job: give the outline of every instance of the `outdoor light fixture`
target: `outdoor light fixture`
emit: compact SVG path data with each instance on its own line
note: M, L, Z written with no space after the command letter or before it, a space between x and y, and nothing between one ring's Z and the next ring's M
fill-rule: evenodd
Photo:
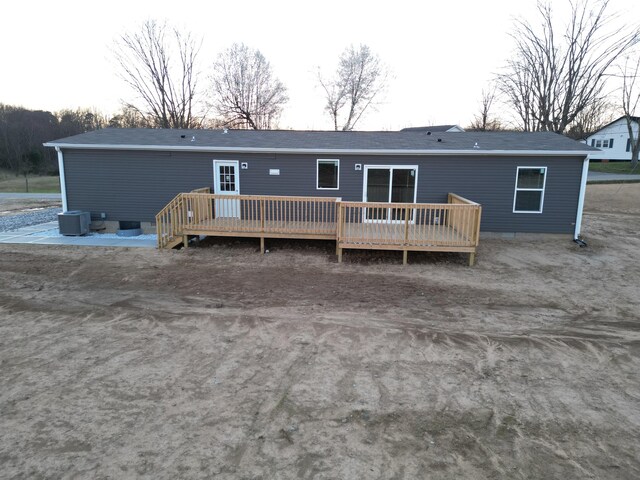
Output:
M360 164L355 164L355 170L357 171L361 171L362 169L362 165Z
M248 163L246 162L242 162L241 165L241 169L246 169L244 170L248 169Z

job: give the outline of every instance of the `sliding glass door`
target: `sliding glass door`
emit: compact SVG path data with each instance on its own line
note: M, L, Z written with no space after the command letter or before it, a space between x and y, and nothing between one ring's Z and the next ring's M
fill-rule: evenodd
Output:
M364 184L364 202L415 203L416 196L417 166L365 166ZM400 221L404 220L405 210L391 207L387 209L367 209L365 219L371 221Z

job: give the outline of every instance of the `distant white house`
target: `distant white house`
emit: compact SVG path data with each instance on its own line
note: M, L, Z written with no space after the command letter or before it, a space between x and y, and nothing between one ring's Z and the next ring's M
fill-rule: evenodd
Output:
M439 125L416 127L407 127L402 129L401 131L406 132L430 132L434 133L449 132L466 132L463 128L457 125Z
M589 154L589 158L593 160L631 160L631 145L625 116L620 118L606 125L587 138L586 143L602 151ZM640 117L632 117L634 122L633 127L633 137L637 139L640 120Z

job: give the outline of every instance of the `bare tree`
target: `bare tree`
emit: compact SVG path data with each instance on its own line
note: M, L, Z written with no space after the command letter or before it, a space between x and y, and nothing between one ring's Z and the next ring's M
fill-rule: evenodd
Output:
M595 100L583 110L577 114L574 120L565 132L567 136L576 140L583 140L599 129L613 120L616 110L608 98L604 97Z
M628 61L625 65L623 70L622 101L622 108L626 121L629 136L631 155L631 166L633 171L637 167L640 155L640 85L637 80L640 75L640 55L633 66L629 67Z
M237 128L256 129L269 129L276 125L284 105L288 101L287 90L283 83L273 75L271 65L259 50L250 48L243 44L236 43L219 55L213 67L214 72L211 78L214 97L213 104L218 114L222 116L225 125Z
M638 27L618 28L613 24L618 17L607 12L608 0L570 0L570 19L564 29L558 29L554 22L551 5L547 3L538 3L541 24L539 29L525 20L518 20L512 36L516 45L514 56L507 63L503 73L497 76L498 88L513 109L524 131L550 131L563 133L582 111L605 96L606 79L615 61L629 48L639 41Z
M325 93L325 109L330 115L335 130L347 131L352 130L368 108L373 105L376 99L386 86L388 74L387 70L377 55L373 54L368 46L361 45L357 48L350 46L341 54L335 76L331 79L325 79L319 72L318 80Z
M195 66L201 43L193 39L190 34L184 35L176 29L171 29L150 19L143 24L140 31L136 33L128 33L121 36L114 49L115 57L121 69L120 76L133 90L141 103L125 102L124 106L136 111L152 126L162 128L198 128L201 121L198 109L198 72Z
M490 131L501 130L502 128L501 122L496 118L492 116L491 112L496 98L496 87L492 87L486 90L482 89L482 95L480 103L480 112L474 116L474 119L471 123L468 129L475 131Z

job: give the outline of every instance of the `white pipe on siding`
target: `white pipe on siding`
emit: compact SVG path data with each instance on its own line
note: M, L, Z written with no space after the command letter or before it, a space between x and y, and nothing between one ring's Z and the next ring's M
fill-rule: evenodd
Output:
M581 231L581 227L583 211L589 167L589 157L586 157L583 162L583 167L582 171L581 184L579 195L574 235L574 239L578 239Z
M63 153L60 147L55 147L56 153L57 151L58 160L59 174L61 191L62 205L63 212L68 212L67 200L66 183L64 166L64 162Z

